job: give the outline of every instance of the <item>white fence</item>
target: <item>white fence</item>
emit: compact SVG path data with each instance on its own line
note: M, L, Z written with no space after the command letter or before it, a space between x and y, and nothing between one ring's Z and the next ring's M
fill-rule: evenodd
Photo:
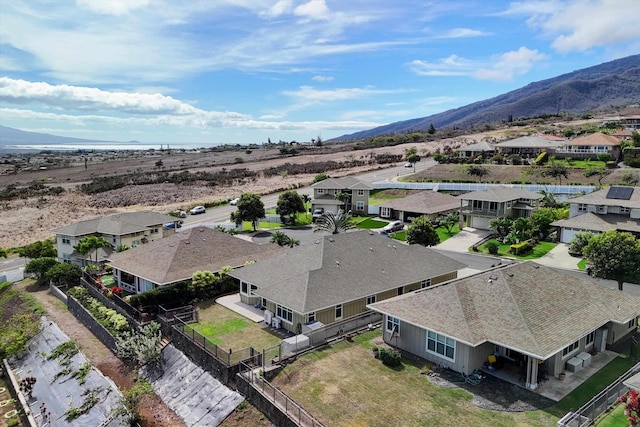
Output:
M14 283L18 282L24 279L24 268L19 268L12 270L8 270L0 272L0 283L8 281Z
M531 184L499 184L477 183L459 183L437 182L400 182L380 181L373 183L374 189L406 189L423 190L446 191L464 191L468 192L482 190L495 187L501 187L520 188L535 192L544 191L554 194L571 194L590 193L594 191L596 187L592 186L568 185L553 185Z

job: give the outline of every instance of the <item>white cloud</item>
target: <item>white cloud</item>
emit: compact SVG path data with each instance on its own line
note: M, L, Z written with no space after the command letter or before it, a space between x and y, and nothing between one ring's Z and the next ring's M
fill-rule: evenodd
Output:
M119 16L127 14L138 9L143 8L149 5L149 0L110 0L106 1L102 0L76 0L76 4L82 8L85 8L95 13L107 15L114 15Z
M528 16L527 23L531 27L542 31L543 35L553 39L551 46L559 52L564 53L575 51L584 51L597 46L611 46L623 44L629 44L637 47L640 39L640 26L633 24L633 17L640 16L640 2L633 0L574 0L561 2L555 1L520 2L512 3L502 15Z
M94 88L65 85L53 85L43 82L30 82L23 80L16 80L8 78L0 78L0 100L9 103L38 103L65 110L107 110L118 111L136 114L176 114L180 115L197 113L201 111L190 105L159 93L141 93L109 92Z
M465 28L454 28L443 34L436 37L437 38L467 38L485 36L489 35L489 33L483 31Z
M312 77L312 80L320 82L326 82L333 81L335 77L331 76L321 75L317 75Z
M547 58L547 56L535 50L531 50L522 46L519 50L508 52L492 57L490 61L492 66L480 68L473 73L474 77L483 80L491 80L504 81L512 80L514 76L526 74L536 63Z
M480 80L495 80L500 81L511 80L514 76L526 74L537 62L547 58L547 56L536 50L531 50L522 46L519 50L507 52L497 55L492 56L489 60L473 60L460 57L456 55L452 55L434 62L419 60L414 60L408 64L409 68L416 74L424 76L470 76Z
M342 88L330 90L318 90L310 86L301 86L299 90L293 91L286 90L281 93L285 95L303 100L307 102L326 102L341 101L353 99L357 99L372 95L396 93L401 91L383 90L375 89L371 87L359 88Z
M259 13L264 17L271 17L273 18L278 17L286 13L290 13L293 4L292 0L280 0L274 4L265 11Z
M295 8L294 13L295 15L312 19L319 20L323 20L329 18L329 10L324 0L310 0L309 2L301 5Z

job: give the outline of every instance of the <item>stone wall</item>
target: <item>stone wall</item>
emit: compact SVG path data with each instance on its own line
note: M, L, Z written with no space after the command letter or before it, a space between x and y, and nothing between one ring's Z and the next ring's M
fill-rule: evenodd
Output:
M273 402L268 399L251 385L248 380L239 374L236 377L237 391L243 395L247 401L248 401L264 414L274 425L281 427L295 427L299 426L277 407Z

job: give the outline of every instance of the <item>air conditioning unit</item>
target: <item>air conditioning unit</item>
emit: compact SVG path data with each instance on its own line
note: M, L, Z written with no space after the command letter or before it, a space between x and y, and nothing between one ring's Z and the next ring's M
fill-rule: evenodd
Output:
M273 312L269 311L270 310L265 310L264 315L264 321L267 325L271 325L273 316Z

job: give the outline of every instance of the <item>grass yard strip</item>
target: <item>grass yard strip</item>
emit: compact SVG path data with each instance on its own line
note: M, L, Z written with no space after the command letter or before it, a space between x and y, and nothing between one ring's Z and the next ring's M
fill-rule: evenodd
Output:
M375 229L382 228L388 224L388 222L386 221L377 220L369 218L367 218L357 224L357 228L362 229Z
M283 225L278 222L266 222L260 221L256 229L272 229L281 228L282 226ZM243 222L242 223L242 229L246 232L252 232L253 230L253 226L251 222L249 221L245 221Z
M436 232L438 235L441 243L460 232L459 228L459 224L456 224L452 230L452 231L451 235L444 227L440 227L436 228Z
M624 404L617 404L612 411L607 413L596 421L594 425L596 427L617 427L630 425L627 417L624 413Z
M473 396L462 388L445 389L432 384L420 371L421 366L410 360L404 359L401 368L390 369L372 356L370 339L380 334L379 330L355 338L353 344L345 341L308 354L285 367L274 380L275 385L287 394L326 425L374 426L450 426L454 425L493 426L533 425L552 426L558 420L547 414L539 414L535 416L545 422L531 425L525 415L480 409L471 402Z
M524 255L520 256L509 253L510 245L501 243L495 239L491 239L490 241L478 247L479 252L488 254L487 243L491 242L495 242L499 244L498 252L498 256L506 257L511 258L515 258L521 260L528 260L537 259L543 256L554 248L558 243L540 241L533 250ZM469 249L470 253L472 251L470 247Z
M617 357L608 364L593 375L564 398L547 410L558 417L562 417L568 412L579 408L590 400L594 396L603 390L624 373L630 369L634 364L632 360L628 358Z
M238 314L220 305L213 302L207 302L199 305L199 323L189 324L189 327L199 332L221 348L226 349L238 350L252 346L257 349L267 348L276 345L280 340L277 336L273 335L261 328L262 322L257 323Z
M391 237L396 240L404 242L406 242L407 236L407 234L406 230L402 230L404 231L394 232L396 233L391 233Z

